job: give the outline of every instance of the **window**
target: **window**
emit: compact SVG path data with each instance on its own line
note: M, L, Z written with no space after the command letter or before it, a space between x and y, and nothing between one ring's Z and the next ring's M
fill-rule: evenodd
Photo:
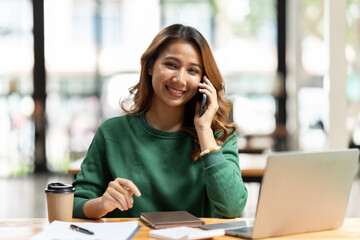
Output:
M328 96L324 88L325 56L325 49L323 32L324 26L324 1L310 0L303 0L302 3L302 41L302 62L304 73L304 77L301 81L301 88L299 94L299 120L300 126L299 145L300 149L321 149L326 147L327 141L327 137L323 127L328 118L328 111L329 107ZM348 66L346 84L348 106L347 113L348 111L346 126L349 133L349 144L355 146L360 146L360 139L358 139L360 126L360 71L359 44L360 28L359 24L360 12L360 0L348 0L346 14L347 30L345 56Z
M301 150L322 149L326 147L327 141L324 125L328 118L329 108L328 99L328 95L323 87L323 83L326 64L325 57L324 30L324 1L305 0L301 2L302 4L301 16L302 30L302 39L301 43L302 51L302 63L304 76L301 80L298 99L299 103L299 147Z
M32 6L30 1L26 0L4 0L0 2L1 15L0 13L0 115L0 166L0 176L15 175L24 174L34 169L34 126L32 116L34 109L34 103L32 99L33 85L32 81L33 53L32 16Z
M48 167L51 171L60 172L66 172L70 162L85 156L97 128L104 119L122 114L118 101L128 95L128 88L138 82L139 62L140 56L150 42L155 32L159 30L159 5L157 0L134 1L130 0L105 0L101 1L91 0L74 0L70 1L56 0L45 0L45 53L47 72L47 141L46 150Z
M360 147L360 21L359 23L360 15L360 0L348 0L347 13L346 12L347 22L347 35L346 58L348 63L347 84L347 94L349 103L347 127L350 133L350 146L355 147Z

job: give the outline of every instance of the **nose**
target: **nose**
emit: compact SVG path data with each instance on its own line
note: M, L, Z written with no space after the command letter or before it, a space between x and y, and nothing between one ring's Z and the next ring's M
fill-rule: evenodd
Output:
M186 70L182 68L180 68L176 73L174 77L173 76L173 80L180 83L184 83L186 80L185 81L186 77Z

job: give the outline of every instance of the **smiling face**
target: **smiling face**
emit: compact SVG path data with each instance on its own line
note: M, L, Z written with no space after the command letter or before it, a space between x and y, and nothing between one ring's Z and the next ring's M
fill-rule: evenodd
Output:
M152 107L168 107L184 109L185 103L192 99L198 90L198 86L203 75L203 68L201 56L199 51L193 44L180 40L174 40L162 49L154 63L148 70L148 74L152 76L152 85L154 92L152 99Z

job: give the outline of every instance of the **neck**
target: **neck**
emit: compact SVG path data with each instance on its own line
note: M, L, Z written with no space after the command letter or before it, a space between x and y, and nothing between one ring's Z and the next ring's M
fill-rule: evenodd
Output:
M151 107L150 108L145 114L146 119L149 124L154 128L163 131L172 132L180 130L182 127L184 116L184 109L172 108L164 108L160 110L159 108Z

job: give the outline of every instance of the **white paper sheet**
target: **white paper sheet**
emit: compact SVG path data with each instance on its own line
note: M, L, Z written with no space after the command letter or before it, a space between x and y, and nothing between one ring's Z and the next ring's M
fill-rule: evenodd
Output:
M129 239L138 228L139 226L137 222L138 221L118 222L99 223L83 222L71 222L53 221L48 228L36 235L29 239L32 240L81 240L85 239L90 240L124 239ZM83 233L78 232L70 229L70 224L74 224L78 226L89 230L95 233L94 235L90 235Z

